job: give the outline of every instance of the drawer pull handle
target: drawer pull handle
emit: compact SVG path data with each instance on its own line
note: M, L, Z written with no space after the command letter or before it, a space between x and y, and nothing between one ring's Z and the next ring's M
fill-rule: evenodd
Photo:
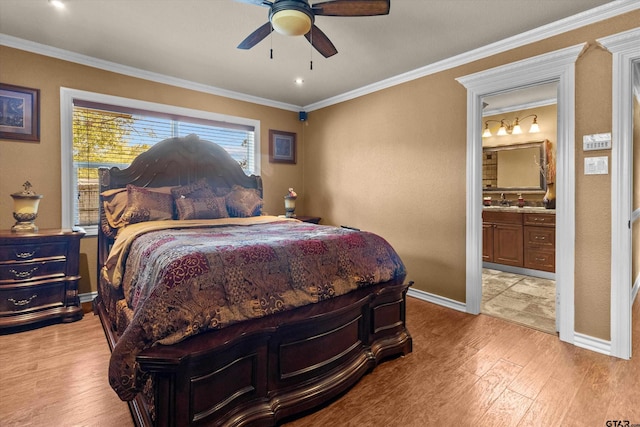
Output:
M32 277L33 273L38 270L37 266L30 270L24 271L17 271L13 269L9 271L14 274L15 278L20 279L24 279Z
M15 253L16 257L22 259L26 259L30 258L34 256L36 252L36 250L35 250L31 252L22 252L18 253L18 252Z
M8 301L12 302L15 306L20 307L27 305L31 302L36 298L37 298L37 294L35 294L30 297L30 298L24 300L20 300L16 301L16 300L12 298L8 298Z
M545 236L535 236L535 240L545 240Z

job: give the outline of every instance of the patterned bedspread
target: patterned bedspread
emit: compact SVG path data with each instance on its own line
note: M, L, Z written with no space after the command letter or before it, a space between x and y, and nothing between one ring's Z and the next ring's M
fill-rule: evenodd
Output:
M261 317L339 296L361 287L405 277L404 265L392 247L381 237L371 233L274 218L244 225L212 225L195 228L145 229L142 225L140 235L128 238L116 258L127 264L124 270L114 275L115 263L107 263L111 270L102 273L111 277L111 286L121 286L127 303L133 314L112 352L109 370L110 384L122 400L132 400L143 385L143 378L139 378L135 358L143 349L159 344L172 344L204 331L221 328L240 321ZM171 221L173 227L182 222Z

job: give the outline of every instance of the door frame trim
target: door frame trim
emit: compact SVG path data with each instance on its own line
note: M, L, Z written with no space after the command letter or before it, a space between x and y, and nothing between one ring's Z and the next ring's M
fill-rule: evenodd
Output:
M597 39L598 43L612 53L612 118L611 213L612 217L611 232L611 322L610 327L611 345L610 354L627 360L631 357L632 339L632 291L633 282L631 261L632 253L632 236L630 224L633 223L632 214L633 136L633 62L640 59L640 27L632 30Z
M562 341L574 343L575 220L575 61L588 44L577 45L458 78L456 79L467 88L467 148L466 171L467 176L466 201L466 312L474 314L480 313L482 293L482 144L482 97L542 83L558 82L558 126L556 186L557 190L556 225L556 279L559 296L559 336Z

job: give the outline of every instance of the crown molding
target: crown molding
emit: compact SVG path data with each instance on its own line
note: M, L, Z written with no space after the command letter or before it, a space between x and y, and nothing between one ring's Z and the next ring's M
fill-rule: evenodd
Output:
M302 107L295 105L276 101L202 84L187 80L161 74L104 60L58 48L34 42L0 33L0 45L22 50L99 69L159 83L238 100L280 109L298 112Z
M549 24L450 58L374 83L316 103L310 104L304 107L304 111L312 111L369 94L384 89L459 66L554 36L588 25L608 19L640 8L640 3L636 0L614 0L614 1Z

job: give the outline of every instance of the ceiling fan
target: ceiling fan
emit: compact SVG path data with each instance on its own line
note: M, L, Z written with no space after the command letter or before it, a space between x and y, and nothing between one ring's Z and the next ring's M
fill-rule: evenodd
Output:
M243 3L247 3L270 8L269 13L269 21L257 29L237 46L241 49L250 49L264 39L274 30L281 34L295 36L304 35L314 48L326 58L336 54L337 50L327 36L314 24L315 16L336 16L351 17L385 15L389 13L390 7L390 0L331 0L310 5L308 0L276 0L272 1L266 0L235 0Z

